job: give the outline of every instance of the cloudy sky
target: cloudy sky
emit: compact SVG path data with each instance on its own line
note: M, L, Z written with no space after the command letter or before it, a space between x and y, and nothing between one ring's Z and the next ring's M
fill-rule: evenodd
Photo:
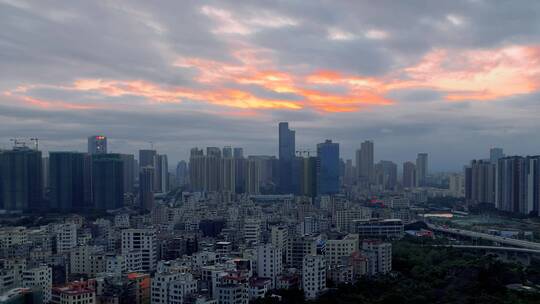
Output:
M108 135L110 151L132 153L153 143L159 152L168 154L170 164L187 157L191 146L242 146L247 154L277 154L277 122L286 120L297 133L297 147L315 151L315 144L327 138L339 142L342 156L350 159L362 140L375 140L376 158L401 162L414 159L417 152L429 152L432 170L459 170L469 159L487 156L489 147L502 146L508 154L539 154L540 147L540 1L490 1L486 0L418 1L48 1L0 0L0 148L10 146L10 137L39 137L44 150L86 150L86 136L94 134Z

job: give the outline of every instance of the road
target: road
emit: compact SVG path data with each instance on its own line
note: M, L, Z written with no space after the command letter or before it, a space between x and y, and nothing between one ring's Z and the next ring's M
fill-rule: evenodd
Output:
M540 250L540 243L514 239L484 233L467 230L451 228L447 227L447 228L429 223L426 223L431 230L452 234L474 238L482 239L491 241L506 245L536 250Z

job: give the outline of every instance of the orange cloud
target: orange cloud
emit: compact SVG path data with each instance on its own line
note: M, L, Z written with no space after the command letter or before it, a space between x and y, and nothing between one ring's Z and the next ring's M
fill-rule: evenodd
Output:
M25 103L29 105L37 106L38 107L48 109L52 109L75 110L82 110L97 109L98 106L87 104L81 105L83 104L78 104L61 101L51 100L40 99L27 96L16 96L16 98Z
M468 100L491 100L521 94L532 93L540 88L540 46L511 46L492 50L470 50L460 51L436 50L426 55L418 65L403 69L411 80L400 85L409 87L427 87L447 93L446 98L453 101Z
M406 89L429 89L442 92L448 101L479 100L493 100L514 95L531 93L540 89L540 46L513 46L488 50L454 50L438 49L428 53L417 63L379 77L369 77L361 75L352 75L332 70L323 70L307 74L289 72L294 68L278 69L271 58L271 50L244 45L239 49L231 52L234 62L224 62L200 58L180 58L173 63L175 67L191 69L198 72L194 79L201 87L164 86L144 80L80 79L69 85L23 85L4 93L26 97L26 102L42 107L89 108L81 105L35 99L26 96L32 89L41 88L96 92L105 96L140 96L151 102L166 103L180 103L183 99L240 109L240 113L249 113L253 110L276 109L298 110L311 109L321 112L346 112L357 111L370 107L393 105L395 101L384 96L391 91ZM272 98L257 96L248 85L261 88L276 93Z

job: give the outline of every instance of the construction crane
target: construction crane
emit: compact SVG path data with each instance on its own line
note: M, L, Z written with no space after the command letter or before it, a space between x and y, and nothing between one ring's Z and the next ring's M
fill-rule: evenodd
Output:
M29 140L34 142L34 146L36 151L39 150L39 138L35 137L31 138L29 138L31 139Z

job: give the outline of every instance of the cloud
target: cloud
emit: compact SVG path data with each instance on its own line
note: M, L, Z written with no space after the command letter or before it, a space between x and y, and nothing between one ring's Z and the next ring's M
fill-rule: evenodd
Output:
M296 130L298 146L312 149L316 143L330 137L340 143L343 158L351 158L362 139L370 138L376 141L376 159L413 160L417 151L428 151L433 156L433 168L458 170L471 158L482 157L490 145L504 146L513 153L536 154L540 146L530 139L539 127L538 114L540 28L537 17L540 10L539 1L496 2L461 0L440 2L420 1L395 2L362 0L349 2L306 1L238 1L106 2L16 1L0 0L0 147L7 145L12 136L42 136L45 149L84 149L84 137L95 132L108 134L114 150L134 153L151 139L173 161L186 157L191 146L243 145L249 154L276 154L276 122L287 119Z

